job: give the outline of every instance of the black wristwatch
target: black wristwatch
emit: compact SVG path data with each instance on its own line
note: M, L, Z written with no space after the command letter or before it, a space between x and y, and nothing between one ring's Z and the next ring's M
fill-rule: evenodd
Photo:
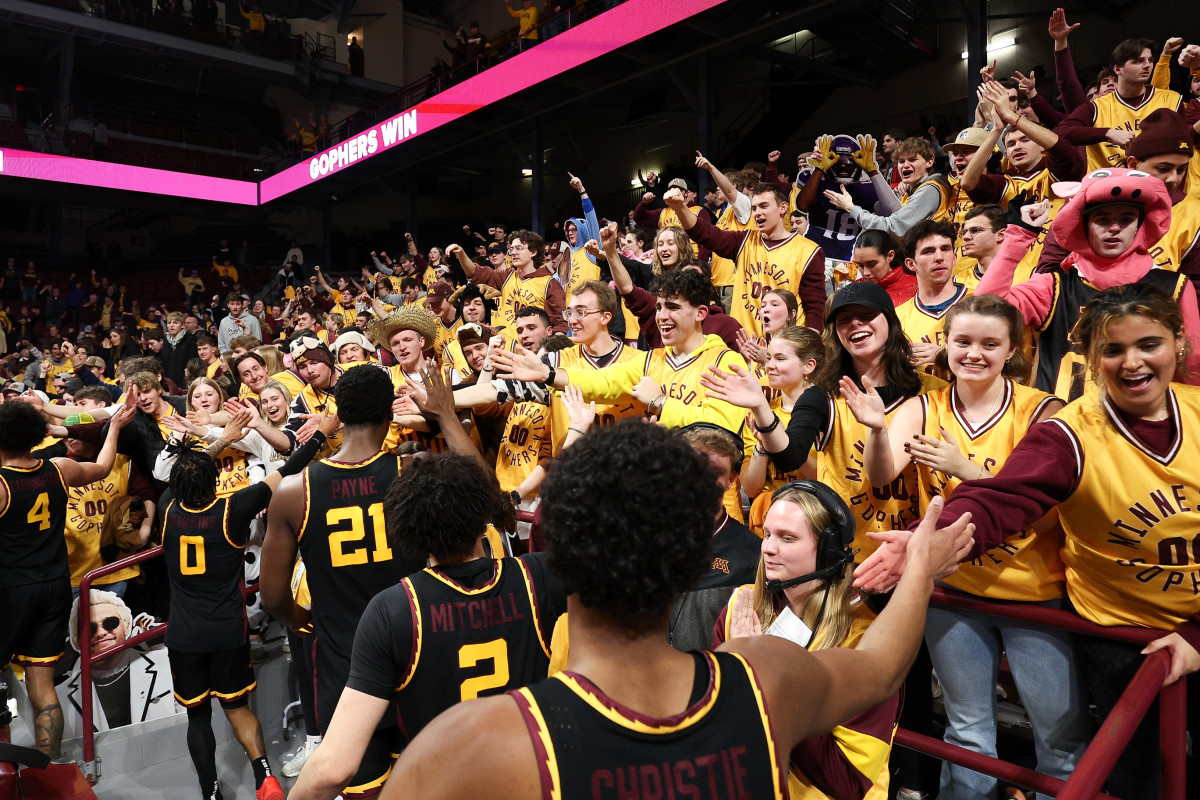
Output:
M518 490L513 490L510 494L510 499L514 506L518 506L522 502L522 498Z

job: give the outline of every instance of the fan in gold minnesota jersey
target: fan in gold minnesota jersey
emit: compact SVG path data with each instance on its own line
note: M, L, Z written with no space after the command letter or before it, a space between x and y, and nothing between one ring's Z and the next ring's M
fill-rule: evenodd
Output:
M1193 276L1200 274L1200 191L1191 182L1200 182L1200 177L1189 176L1189 169L1195 164L1197 148L1193 145L1194 131L1180 115L1165 109L1159 109L1142 121L1140 134L1128 147L1128 160L1131 168L1142 170L1161 179L1167 187L1173 203L1170 229L1150 251L1156 267L1184 273Z
M678 427L699 421L711 422L732 431L740 431L743 413L725 401L710 396L699 381L707 368L734 365L746 370L746 362L741 355L728 349L717 335L704 335L700 326L707 314L713 286L695 270L676 270L659 277L653 286L658 299L657 322L665 346L646 353L643 357L609 365L603 369L557 369L524 348L520 353L494 352L491 357L501 378L536 382L562 389L569 383L577 384L586 399L614 403L627 395L646 405L648 413L668 427Z
M912 227L905 235L906 264L917 276L918 291L914 297L896 307L896 315L912 347L914 362L926 373L937 374L933 362L944 346L943 320L948 310L970 294L969 290L954 279L957 257L955 251L955 229L948 221L923 220Z
M447 247L447 255L456 258L473 283L484 284L500 291L501 295L497 310L493 313L492 322L494 327L514 326L516 319L516 311L523 307L532 306L543 308L550 318L554 332L565 332L565 324L561 316L565 298L563 286L544 265L543 241L541 236L529 230L518 230L508 236L508 251L513 267L499 269L476 265L459 245L454 244Z
M1056 510L1063 534L1059 541L1068 598L1083 618L1103 626L1132 626L1165 632L1147 647L1076 636L1086 684L1101 715L1106 717L1146 654L1162 649L1170 654L1167 684L1188 675L1188 693L1198 690L1195 676L1200 667L1200 596L1194 589L1200 568L1191 553L1200 521L1200 461L1191 457L1193 439L1200 435L1200 389L1174 382L1189 349L1178 304L1151 284L1135 283L1109 288L1092 296L1076 328L1092 377L1103 387L1098 398L1088 395L1068 405L1045 423L1032 426L993 478L963 482L946 504L944 520L959 520L968 513L977 528L970 558L978 558L1010 535ZM1158 797L1158 727L1152 711L1121 753L1105 790L1120 797ZM904 531L882 535L883 543L857 572L856 583L870 590L884 590L902 570ZM1200 725L1195 704L1187 710L1190 729ZM1196 794L1198 776L1190 770L1188 796Z
M719 230L684 207L682 192L670 190L663 200L680 216L681 226L691 239L736 262L733 294L729 315L755 337L763 336L760 309L763 291L774 288L788 289L799 298L802 310L797 323L819 330L822 326L822 311L825 300L825 254L815 243L790 231L787 216L788 195L778 185L761 183L751 189L750 197L755 224L755 230Z
M588 281L579 286L571 295L564 315L576 346L550 354L547 359L553 367L564 369L601 370L612 364L617 364L636 359L643 355L641 351L627 346L608 332L608 325L620 310L616 293L608 284L600 281ZM627 417L641 417L645 406L628 395L613 402L598 404L596 408L596 425L607 426ZM566 409L560 394L555 393L551 399L553 442L553 450L557 453L567 435L569 426Z
M1156 89L1150 83L1155 64L1156 43L1148 39L1127 39L1118 44L1110 56L1110 65L1117 78L1116 91L1096 97L1073 111L1055 127L1055 131L1072 145L1087 147L1087 168L1089 172L1102 168L1127 166L1125 149L1137 134L1141 122L1159 107L1181 112L1184 101L1179 94L1168 89Z

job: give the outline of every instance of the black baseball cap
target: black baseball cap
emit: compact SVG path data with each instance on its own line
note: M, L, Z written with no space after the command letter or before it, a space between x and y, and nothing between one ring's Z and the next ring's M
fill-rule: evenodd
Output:
M494 242L488 246L487 251L489 255L494 253L505 254L508 252L503 244Z
M857 305L894 315L895 311L894 303L886 291L876 283L864 280L851 283L840 290L835 294L826 315L826 324L832 323L840 310L849 306Z

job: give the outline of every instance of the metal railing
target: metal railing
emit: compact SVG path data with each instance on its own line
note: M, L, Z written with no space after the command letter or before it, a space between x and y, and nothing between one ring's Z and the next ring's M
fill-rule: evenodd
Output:
M257 37L251 36L247 22L228 22L219 18L198 21L190 14L165 12L152 9L149 13L131 3L117 3L110 10L105 0L88 0L86 7L78 0L33 0L37 3L94 17L192 40L197 42L232 48L241 44L245 50L254 54L280 60L298 59L303 53L303 42L301 36L288 33L286 21L267 17L265 34Z
M1186 723L1187 694L1186 677L1166 686L1161 685L1169 670L1170 655L1164 650L1147 657L1087 748L1069 779L1065 781L903 728L897 730L896 744L1062 800L1116 800L1100 791L1120 755L1157 696L1159 700L1159 724L1161 768L1160 800L1184 800L1186 793ZM1039 606L991 601L936 587L931 602L939 606L1008 618L1104 639L1144 645L1166 634L1162 630L1127 627L1104 627L1087 621L1073 613ZM167 625L158 626L94 655L90 651L90 637L82 634L90 627L90 603L79 603L81 690L83 713L83 775L92 784L98 779L93 723L91 668L96 662L166 633ZM80 597L89 597L93 580L161 555L161 545L86 573L80 584ZM516 516L520 522L533 523L535 513L518 509ZM258 590L257 583L243 589L244 595Z
M1062 800L1114 800L1100 791L1120 755L1155 698L1159 698L1161 771L1160 800L1184 800L1186 788L1186 678L1162 687L1171 659L1165 650L1148 655L1087 748L1067 782L903 728L896 731L896 744ZM935 588L931 602L942 607L1003 617L1068 631L1077 634L1142 645L1166 635L1166 631L1128 627L1104 627L1087 621L1073 613L1041 606L990 601L955 591Z
M79 596L89 600L79 602L78 613L81 712L82 716L82 773L89 784L95 784L100 777L99 764L95 749L94 712L92 700L92 669L98 662L144 642L164 636L168 628L169 622L153 627L95 654L91 652L90 636L86 634L90 629L90 585L97 579L162 555L163 547L159 545L88 572L80 581ZM258 583L242 587L243 597L258 591Z

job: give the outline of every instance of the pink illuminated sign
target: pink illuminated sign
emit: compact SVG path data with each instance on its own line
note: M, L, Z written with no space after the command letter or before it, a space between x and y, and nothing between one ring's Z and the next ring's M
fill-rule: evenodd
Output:
M262 181L259 201L264 203L311 184L335 172L379 154L402 142L428 132L486 106L694 15L719 5L723 0L629 0L610 10L442 92L338 145Z
M725 0L627 0L611 10L566 31L455 86L304 161L256 183L8 149L0 150L0 178L5 175L246 205L260 205L304 187L498 101L683 20L721 4Z
M258 205L258 186L255 182L234 180L201 175L12 149L3 147L0 151L0 176L10 176L57 182L247 205Z

